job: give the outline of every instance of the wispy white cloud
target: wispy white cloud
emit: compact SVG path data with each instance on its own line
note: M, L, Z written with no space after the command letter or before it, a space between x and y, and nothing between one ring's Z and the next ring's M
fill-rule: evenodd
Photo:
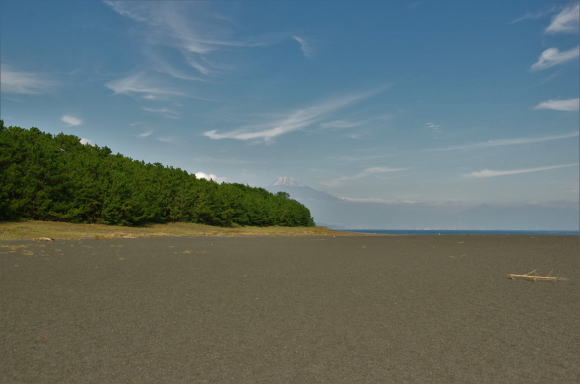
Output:
M212 65L208 62L202 63L202 59L200 58L196 58L189 56L191 55L186 55L185 58L186 62L193 68L201 74L204 75L209 76L215 74L217 71L217 69L214 69Z
M528 137L508 139L491 140L483 142L474 143L456 146L429 149L428 151L444 151L467 150L479 149L495 147L528 144L573 138L579 136L579 132L571 132L566 134L538 137Z
M326 101L316 105L296 110L284 117L273 121L243 127L229 132L219 133L215 130L207 131L203 134L213 140L225 139L248 140L261 140L267 142L278 136L291 132L303 129L318 123L332 113L351 105L356 102L369 97L377 93L377 91L371 91Z
M565 8L560 12L554 16L550 24L545 31L547 33L574 33L578 31L580 22L580 3L576 3Z
M150 137L153 133L153 131L152 130L148 130L138 134L137 137L141 138L145 138Z
M331 186L336 186L348 182L368 177L373 175L390 173L403 171L407 169L405 168L379 167L369 167L353 175L346 176L342 176L338 178L321 183L322 185Z
M0 67L0 72L1 88L2 93L25 94L41 94L46 92L53 88L55 84L54 81L50 80L43 76L36 73L17 71L13 70L3 62Z
M66 115L66 114L61 117L61 121L69 126L78 126L82 125L83 121L79 118L71 115Z
M235 32L231 23L222 15L216 11L214 2L192 1L120 1L104 0L105 4L109 5L114 11L139 23L146 27L146 38L145 43L149 45L170 47L178 50L193 68L197 70L203 75L207 75L209 70L206 65L199 64L206 55L227 47L254 47L268 44L266 40L253 38L243 39L233 37ZM177 74L173 70L172 75Z
M553 67L578 58L580 54L580 46L578 46L565 51L561 51L557 48L549 48L543 51L538 59L535 63L531 65L531 71L538 71Z
M479 178L487 178L492 177L513 175L530 173L563 168L572 167L578 166L578 163L571 163L567 164L564 164L531 168L524 169L506 170L492 170L486 169L479 171L473 172L465 175L466 177Z
M530 20L534 20L542 18L550 14L555 12L557 9L556 7L552 7L548 9L543 11L535 12L529 12L520 17L517 18L511 21L509 24L515 24L523 21Z
M168 76L174 79L192 81L206 81L206 77L216 73L221 67L213 66L207 58L208 55L225 47L251 45L251 42L239 41L231 37L233 33L232 25L213 10L214 6L213 2L197 1L126 1L104 0L105 4L120 15L128 18L135 22L141 37L142 51L145 56L142 66L143 71L108 83L106 86L118 94L136 95L148 100L154 100L177 96L189 96L200 100L211 101L206 98L192 95L190 91L177 90L165 84L163 77ZM156 73L160 78L153 82L150 78L151 73Z
M154 70L158 72L172 77L179 80L198 81L207 81L200 76L195 76L177 68L167 60L160 54L153 49L147 47L144 51L147 57L151 60ZM202 73L205 75L206 73Z
M303 37L295 35L291 37L298 43L301 50L303 54L306 58L312 58L314 54L314 51L311 44Z
M127 7L126 1L121 1L103 0L103 2L111 7L118 13L121 15L126 16L137 21L141 21L142 22L146 21L146 17L140 13L143 13L139 10L132 11L130 7Z
M171 96L184 96L184 93L173 89L167 88L153 84L150 78L147 77L144 72L140 72L110 82L106 84L107 88L111 89L114 93L119 94L137 95L150 100L154 100L160 98L165 98Z
M397 172L405 170L407 168L402 168L382 167L369 167L354 176L350 176L356 178L360 178L365 177L370 175L386 173Z
M148 74L155 72L178 80L199 81L207 81L207 76L214 76L228 67L215 62L209 58L214 53L224 49L250 47L264 45L268 42L255 39L241 39L236 36L233 23L214 9L218 6L214 2L196 1L125 1L103 0L111 9L119 14L132 20L140 27L142 50L146 57L143 64ZM164 99L173 96L187 96L206 101L213 101L201 96L191 94L196 92L177 90L168 86L160 79L154 83L141 72L109 83L105 85L118 94L137 95L148 100ZM221 7L224 13L228 11L228 7Z
M554 100L550 100L542 102L536 105L533 109L542 109L560 111L578 111L580 106L580 101L579 97L574 99Z
M372 198L362 198L342 197L338 197L342 200L350 202L361 203L367 203L384 204L388 205L389 204L412 204L423 203L418 201L409 199L394 199Z
M384 114L364 119L350 120L334 120L320 123L320 127L324 129L347 129L362 126L381 121L385 121L391 118L391 116L387 114Z
M437 124L431 122L427 122L426 124L425 122L425 127L429 128L430 129L435 132L439 132L441 126Z
M120 1L104 0L105 4L109 5L114 11L135 21L145 24L148 28L149 38L146 43L157 45L164 45L175 46L191 52L200 53L206 53L214 49L212 43L206 43L203 32L203 26L195 24L194 20L189 21L187 15L186 11L190 6L189 2L149 1ZM207 9L206 4L198 2L202 4L194 4L201 12L203 8Z
M320 124L321 129L322 128L329 129L344 129L357 127L365 124L368 122L365 120L354 121L344 120L333 120L335 121L324 122Z
M142 107L141 109L144 111L152 113L160 114L165 117L173 119L178 119L180 115L176 112L170 109L166 108L158 108Z

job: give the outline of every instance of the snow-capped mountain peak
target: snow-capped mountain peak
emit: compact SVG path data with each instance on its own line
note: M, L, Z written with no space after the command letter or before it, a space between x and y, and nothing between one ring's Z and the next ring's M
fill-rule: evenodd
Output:
M290 177L285 176L281 176L276 179L271 185L272 186L286 186L299 187L303 187L306 186L300 183L295 179Z

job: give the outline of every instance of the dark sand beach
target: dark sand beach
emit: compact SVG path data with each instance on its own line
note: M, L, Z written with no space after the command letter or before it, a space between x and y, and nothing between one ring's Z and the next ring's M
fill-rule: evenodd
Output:
M580 383L580 237L574 236L363 236L349 237L158 238L40 242L20 241L0 242L1 325L0 330L0 383L15 383L237 383ZM535 269L540 273L568 277L569 281L537 282L506 279L507 273L525 273Z

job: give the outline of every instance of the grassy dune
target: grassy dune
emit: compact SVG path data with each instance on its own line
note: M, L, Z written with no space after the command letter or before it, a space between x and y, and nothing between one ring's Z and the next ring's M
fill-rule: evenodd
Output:
M157 237L166 236L335 236L354 235L351 233L331 230L325 227L234 227L230 228L188 223L178 223L156 224L138 227L113 226L98 224L81 224L60 222L38 221L18 221L16 222L0 222L0 240L31 240L42 237L48 237L54 239L71 239L94 238L100 239L121 238Z

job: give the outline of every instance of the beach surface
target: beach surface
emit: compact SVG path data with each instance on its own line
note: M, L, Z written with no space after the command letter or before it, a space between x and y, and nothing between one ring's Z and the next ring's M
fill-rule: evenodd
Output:
M576 383L580 382L580 236L471 236L243 237L170 237L100 240L59 240L52 242L0 241L0 383L185 383ZM533 270L540 274L567 277L567 281L539 282L506 279L505 274L522 274Z

